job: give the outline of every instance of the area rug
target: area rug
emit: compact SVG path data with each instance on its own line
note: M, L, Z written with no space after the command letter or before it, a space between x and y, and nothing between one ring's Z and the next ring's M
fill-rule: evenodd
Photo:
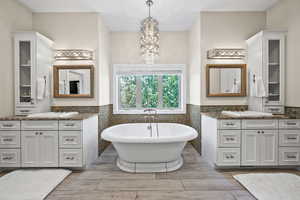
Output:
M300 176L294 174L282 173L256 173L254 174L242 174L233 176L236 180L240 182L253 196L259 200L300 200Z
M1 177L0 178L0 199L7 200L42 200L47 197L47 195L71 173L71 170L57 169L37 169L35 170L17 170L9 173Z

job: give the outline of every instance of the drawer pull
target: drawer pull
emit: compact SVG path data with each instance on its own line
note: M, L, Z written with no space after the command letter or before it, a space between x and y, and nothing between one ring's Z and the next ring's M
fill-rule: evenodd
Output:
M234 138L226 138L227 141L234 141Z
M11 138L5 138L4 137L3 142L12 142L14 140Z
M11 128L15 125L11 124L3 124L2 126L5 128Z
M287 158L292 159L296 159L296 156L294 154L293 156L287 155Z
M74 139L72 138L68 138L66 139L65 140L65 141L70 142L74 142Z
M66 160L74 160L74 157L66 157Z
M20 112L25 113L30 112L30 110L20 110Z
M3 157L3 160L12 160L14 158L12 157Z
M298 138L294 137L287 137L288 140L296 140Z
M288 122L285 124L293 126L297 125L297 123L295 122Z
M234 123L226 123L227 126L234 126Z
M69 123L64 125L67 127L72 127L76 124L72 123Z

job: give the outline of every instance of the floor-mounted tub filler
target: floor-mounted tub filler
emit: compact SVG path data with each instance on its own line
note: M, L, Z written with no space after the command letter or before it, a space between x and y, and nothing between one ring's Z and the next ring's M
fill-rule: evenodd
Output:
M173 123L134 123L130 124L124 124L118 125L105 129L102 134L103 139L112 143L118 154L117 166L122 170L128 172L166 172L173 171L180 168L183 164L183 160L181 154L187 142L196 138L198 135L197 131L191 127L185 125Z

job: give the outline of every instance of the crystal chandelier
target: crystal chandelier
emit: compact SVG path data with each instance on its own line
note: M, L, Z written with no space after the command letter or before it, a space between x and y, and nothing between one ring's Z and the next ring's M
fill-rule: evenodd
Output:
M151 6L153 5L153 1L151 0L147 0L146 3L149 9L149 13L148 17L144 19L141 23L141 29L140 44L141 54L147 64L153 64L155 59L158 58L159 54L159 30L158 25L159 25L158 21L151 17Z

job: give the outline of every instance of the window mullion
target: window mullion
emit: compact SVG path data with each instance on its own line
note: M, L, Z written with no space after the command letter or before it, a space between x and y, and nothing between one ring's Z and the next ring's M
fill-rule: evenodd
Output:
M158 77L158 108L163 108L163 79L162 77L164 76L160 75Z
M137 109L141 109L142 107L142 96L141 92L142 86L141 76L136 76L136 107Z

